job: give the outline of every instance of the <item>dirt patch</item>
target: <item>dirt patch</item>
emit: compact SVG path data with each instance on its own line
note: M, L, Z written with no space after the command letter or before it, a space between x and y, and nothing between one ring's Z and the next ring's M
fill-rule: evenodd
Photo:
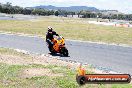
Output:
M30 60L29 59L25 59L19 56L7 55L1 55L0 53L0 62L5 63L12 65L25 65L31 63L29 62Z
M12 65L23 65L36 64L48 65L47 60L49 59L47 57L39 58L39 56L30 56L29 54L29 57L18 56L16 55L17 56L13 55L4 55L0 54L0 62L5 63Z
M64 75L60 73L56 74L52 72L52 70L45 68L27 68L29 69L24 69L21 73L21 77L24 78L29 78L34 77L38 76L36 77L41 76L47 76L54 77L58 76L62 76Z
M0 54L0 62L5 63L12 65L25 65L34 64L49 65L65 66L67 66L69 68L73 68L71 67L77 68L78 64L79 63L75 63L67 61L63 61L59 59L47 56L37 55L31 55L33 56L29 55L30 58L27 57L27 58L20 56L6 55L4 55Z

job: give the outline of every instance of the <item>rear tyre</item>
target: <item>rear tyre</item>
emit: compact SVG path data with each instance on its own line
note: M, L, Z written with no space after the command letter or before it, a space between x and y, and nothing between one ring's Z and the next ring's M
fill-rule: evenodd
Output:
M69 54L67 49L66 48L62 48L61 51L61 52L64 56L68 56Z

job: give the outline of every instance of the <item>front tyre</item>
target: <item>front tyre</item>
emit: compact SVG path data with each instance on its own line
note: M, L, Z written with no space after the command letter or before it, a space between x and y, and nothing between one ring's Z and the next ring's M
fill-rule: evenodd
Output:
M52 53L50 54L55 54L54 49L52 47L48 47L50 52Z
M82 75L80 76L77 75L76 78L77 83L80 85L84 85L86 82L86 78L83 76Z

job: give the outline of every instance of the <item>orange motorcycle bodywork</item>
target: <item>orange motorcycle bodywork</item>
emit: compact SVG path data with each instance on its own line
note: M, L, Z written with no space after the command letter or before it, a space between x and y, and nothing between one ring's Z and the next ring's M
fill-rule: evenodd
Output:
M51 41L54 43L53 48L55 51L59 53L61 48L64 47L65 47L65 43L64 38L62 38L59 40L56 38L55 38Z

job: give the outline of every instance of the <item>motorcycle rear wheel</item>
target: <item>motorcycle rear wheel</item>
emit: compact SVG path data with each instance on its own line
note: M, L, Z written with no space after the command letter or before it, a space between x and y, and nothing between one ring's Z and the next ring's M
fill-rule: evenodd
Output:
M68 56L69 54L67 49L66 48L62 48L61 51L61 52L64 56Z

